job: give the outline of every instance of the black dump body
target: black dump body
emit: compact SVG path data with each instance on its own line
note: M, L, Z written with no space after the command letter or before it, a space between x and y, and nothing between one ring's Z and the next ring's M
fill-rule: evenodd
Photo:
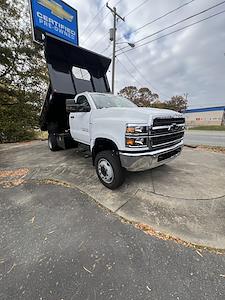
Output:
M87 91L90 92L110 92L110 89L106 75L108 69L111 62L109 58L100 55L80 47L74 46L48 36L46 36L45 45L45 54L50 80L50 82L42 110L40 120L40 126L42 131L49 130L51 126L58 127L53 130L62 133L69 128L68 117L66 110L66 99L74 98L76 94ZM88 71L91 79L78 79L73 71L73 67L84 69Z

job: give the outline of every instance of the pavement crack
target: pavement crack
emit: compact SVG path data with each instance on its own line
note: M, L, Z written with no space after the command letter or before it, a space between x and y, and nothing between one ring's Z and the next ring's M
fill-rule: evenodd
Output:
M130 201L133 199L131 198L130 198L118 208L113 212L116 213L122 208ZM136 194L138 192L137 190Z

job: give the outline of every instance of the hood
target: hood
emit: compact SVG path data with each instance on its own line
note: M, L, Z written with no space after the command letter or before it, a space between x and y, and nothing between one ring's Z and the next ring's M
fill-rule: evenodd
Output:
M112 107L114 108L106 108L100 109L96 111L98 116L104 116L105 118L114 119L116 118L121 120L121 119L125 121L126 122L139 123L145 123L147 124L152 123L152 120L157 117L167 117L169 118L180 117L184 116L182 114L174 111L165 109L149 108L136 107L128 108L116 108Z

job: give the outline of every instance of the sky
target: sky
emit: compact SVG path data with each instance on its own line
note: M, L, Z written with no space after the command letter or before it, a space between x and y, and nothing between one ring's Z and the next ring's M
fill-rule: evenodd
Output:
M161 100L168 100L173 96L187 94L189 108L225 105L225 12L219 15L200 23L165 37L163 35L214 14L225 10L225 2L217 7L142 41L137 41L175 23L221 2L222 0L138 0L110 0L108 4L112 7L116 5L117 11L121 16L125 18L125 22L118 20L117 25L117 40L116 79L115 86L117 92L126 86L146 87L159 95ZM109 40L109 30L113 25L113 16L105 5L106 1L98 0L64 0L78 10L78 21L80 46L110 57L112 56L112 44ZM190 3L157 21L155 19L189 2ZM134 31L151 21L155 21L149 25L135 32ZM134 49L128 46L126 42L135 43ZM111 66L107 75L111 84ZM158 37L162 37L154 42L147 43ZM124 47L123 52L131 50L123 54L120 49ZM143 43L147 44L139 47Z

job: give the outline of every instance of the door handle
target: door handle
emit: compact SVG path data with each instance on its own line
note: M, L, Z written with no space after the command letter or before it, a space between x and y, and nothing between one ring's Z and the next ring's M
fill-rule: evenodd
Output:
M72 119L74 119L74 116L69 117Z

